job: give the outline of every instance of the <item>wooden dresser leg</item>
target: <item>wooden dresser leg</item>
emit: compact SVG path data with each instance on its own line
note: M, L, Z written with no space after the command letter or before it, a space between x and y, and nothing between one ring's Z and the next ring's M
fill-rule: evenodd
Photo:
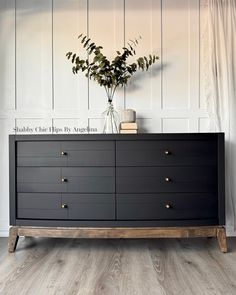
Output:
M227 253L227 244L226 231L224 227L220 228L218 228L217 231L217 236L218 242L221 252L226 253Z
M18 235L18 227L14 226L12 227L10 227L9 231L8 248L8 252L13 253L15 251L17 244L19 236Z

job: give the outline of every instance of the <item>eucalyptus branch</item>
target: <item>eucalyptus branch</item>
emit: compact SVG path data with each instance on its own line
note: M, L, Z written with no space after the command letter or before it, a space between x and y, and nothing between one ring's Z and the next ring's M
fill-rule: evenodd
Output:
M148 56L139 57L136 61L131 64L127 64L127 59L136 55L135 47L137 47L139 43L140 38L133 40L129 40L126 46L121 49L124 51L116 51L117 54L113 60L109 61L105 55L102 52L103 46L97 46L88 36L81 34L78 37L84 49L87 53L88 58L85 60L81 59L76 53L70 52L66 54L67 58L73 63L72 70L74 74L78 74L79 71L85 72L85 76L97 82L100 86L104 87L109 100L112 101L117 87L124 87L137 70L148 71L151 66L156 63L159 58L158 56L149 54ZM93 56L92 61L89 60L89 56Z
M116 91L117 85L115 85L113 89L112 95L112 99L113 99L115 91Z
M108 96L108 90L106 86L104 86L107 96Z

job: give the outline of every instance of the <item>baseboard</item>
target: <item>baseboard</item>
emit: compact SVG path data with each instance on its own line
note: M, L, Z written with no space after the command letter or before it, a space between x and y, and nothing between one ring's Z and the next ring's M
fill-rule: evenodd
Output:
M0 229L0 237L8 237L9 235L9 228L5 229Z
M228 237L236 237L236 231L234 227L232 226L227 226L226 229L226 233Z
M8 223L9 225L9 220L3 219L1 220L0 218L0 237L8 237L9 235L9 228Z

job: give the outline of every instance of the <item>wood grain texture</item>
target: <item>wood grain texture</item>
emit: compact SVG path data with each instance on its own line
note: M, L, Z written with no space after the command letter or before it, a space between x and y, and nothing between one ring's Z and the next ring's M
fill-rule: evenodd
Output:
M10 227L9 232L8 247L8 251L11 253L15 251L17 244L19 236L18 235L18 227L17 227L13 226L15 227Z
M11 227L9 233L9 252L14 252L16 247L17 241L18 236L35 237L42 237L65 238L107 238L111 239L128 238L184 238L209 237L217 237L219 242L220 250L225 253L227 249L226 237L225 228L218 226L190 227L168 227L134 228L88 228L58 227L21 227Z
M223 253L226 253L227 251L227 245L226 232L225 228L221 227L223 228L218 228L217 231L217 237L219 245L220 248Z
M236 272L236 238L229 238L229 244L230 252L226 255L222 255L219 251L216 239L171 239L115 240L63 239L35 238L20 238L17 251L13 254L7 254L7 238L0 238L0 294L9 295L15 294L20 295L28 294L67 295L77 294L82 295L172 295L180 294L187 295L220 295L224 294L229 295L236 294L236 286L235 282Z

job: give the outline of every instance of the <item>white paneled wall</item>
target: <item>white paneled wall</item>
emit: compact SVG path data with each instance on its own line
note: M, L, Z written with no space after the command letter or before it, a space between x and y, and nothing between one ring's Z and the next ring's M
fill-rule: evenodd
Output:
M39 109L43 110L52 108L52 33L51 10L52 10L50 1L44 0L36 1L38 0L21 0L16 2L16 83L16 106L18 110Z
M127 0L125 7L125 37L126 41L142 35L137 51L140 56L146 55L150 53L154 53L160 57L160 60L158 64L151 68L150 72L140 72L136 73L126 90L125 107L128 108L134 108L137 112L139 118L140 118L138 122L142 130L148 132L160 132L161 90L162 70L161 72L162 62L162 38L161 34L162 28L161 21L162 15L161 4L161 0L149 0L143 1Z
M85 52L81 51L77 37L80 33L88 34L98 45L102 45L106 54L111 57L130 39L142 36L137 52L139 56L154 53L160 56L159 62L147 73L137 73L125 90L118 90L115 96L116 109L131 108L136 109L141 132L203 132L207 130L208 121L204 101L200 96L201 83L200 79L201 51L200 25L201 17L200 0L56 0L0 0L0 141L0 167L2 176L0 180L0 235L6 234L8 225L8 134L14 133L14 127L18 127L18 133L28 133L31 128L33 133L67 133L86 132L87 126L101 131L101 114L106 106L105 91L92 81L88 81L82 74L76 76L72 74L71 67L65 56L66 52L80 50L80 55L86 56Z

